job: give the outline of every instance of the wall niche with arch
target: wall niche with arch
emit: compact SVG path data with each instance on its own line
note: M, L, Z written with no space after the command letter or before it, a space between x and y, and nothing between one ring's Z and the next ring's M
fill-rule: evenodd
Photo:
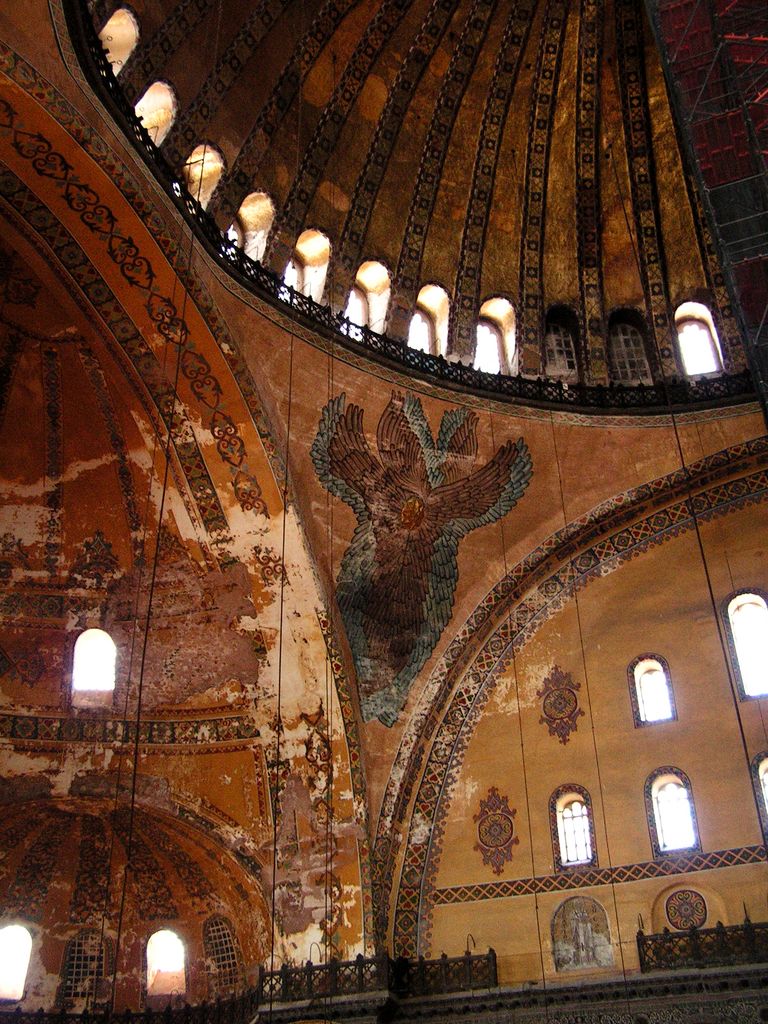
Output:
M567 899L558 906L553 915L551 928L552 934L552 947L555 969L559 972L605 968L613 967L614 961L608 919L604 908L598 901L590 897L576 896Z

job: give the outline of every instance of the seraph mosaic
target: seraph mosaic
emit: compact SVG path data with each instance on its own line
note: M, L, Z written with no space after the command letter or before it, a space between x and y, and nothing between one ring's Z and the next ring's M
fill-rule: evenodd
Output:
M477 414L464 408L445 411L435 440L418 398L394 392L378 423L375 455L368 443L363 427L363 408L347 402L343 393L325 405L310 454L321 484L351 507L358 522L340 567L337 582L337 596L356 667L364 720L376 718L391 727L405 700L410 684L429 657L450 617L458 578L457 554L460 540L476 528L495 522L511 510L522 497L532 477L532 460L523 438L504 443L487 463L477 468Z

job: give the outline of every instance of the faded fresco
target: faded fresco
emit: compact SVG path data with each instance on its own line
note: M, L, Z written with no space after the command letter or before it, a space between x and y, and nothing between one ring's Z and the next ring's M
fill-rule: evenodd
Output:
M371 450L363 429L363 410L340 395L325 405L310 455L323 486L353 509L358 523L338 572L337 595L355 662L363 716L392 726L405 700L410 683L430 655L450 617L458 577L457 556L460 539L478 527L492 523L510 511L523 495L532 476L532 461L524 440L507 441L486 464L477 469L477 414L463 408L445 411L435 440L418 397L393 393L377 427L378 458Z
M567 971L587 968L610 967L614 964L607 916L603 907L595 900L588 897L574 897L564 901L555 912L552 922L553 954L557 971Z

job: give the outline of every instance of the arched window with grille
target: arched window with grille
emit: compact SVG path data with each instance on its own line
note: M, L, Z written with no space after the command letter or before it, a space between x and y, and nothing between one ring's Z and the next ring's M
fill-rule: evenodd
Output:
M98 1001L103 994L100 990L103 982L111 973L112 967L111 941L107 938L102 945L100 932L94 929L84 929L66 943L63 961L60 994L59 1000L64 1008L82 1009L78 1004L89 999L92 1007L94 1001Z
M725 603L725 626L734 674L740 694L743 699L756 698L768 695L768 595L758 589L740 591L730 596Z
M575 314L569 308L559 306L551 308L546 317L544 341L544 364L546 376L561 380L565 383L577 383L580 375L577 353L578 323Z
M187 189L192 197L197 200L205 210L225 169L224 159L220 151L209 143L201 143L192 151L186 161L182 170Z
M114 11L99 33L99 37L114 74L119 75L137 44L139 39L139 25L133 12L127 8L121 7Z
M680 357L685 373L689 376L703 376L721 373L723 369L722 353L715 325L710 311L705 305L695 302L684 302L675 311L675 321Z
M32 936L27 928L19 924L8 924L0 929L0 1000L17 1001L23 998L32 947Z
M558 788L551 796L549 808L555 870L587 866L595 866L597 862L595 838L591 799L588 792L585 788L575 784L568 784Z
M676 767L666 766L653 771L645 783L645 798L653 855L657 857L680 851L700 851L698 827L690 781L685 773Z
M631 311L616 311L609 320L609 362L611 378L616 383L635 385L640 383L652 384L652 377L647 353L645 332L638 316Z
M183 942L176 933L168 929L162 929L153 933L149 938L146 949L146 979L148 996L184 995L186 990L185 948Z
M150 85L140 98L135 107L135 113L142 122L150 137L156 146L160 146L168 134L175 120L178 108L178 104L174 90L169 83L162 81L156 81Z
M635 726L639 727L655 723L677 719L677 714L668 662L658 654L644 654L633 660L628 667L629 687Z
M242 960L239 945L231 924L226 918L217 915L208 919L203 927L203 939L209 985L209 993L212 997L233 993L239 986L242 979Z

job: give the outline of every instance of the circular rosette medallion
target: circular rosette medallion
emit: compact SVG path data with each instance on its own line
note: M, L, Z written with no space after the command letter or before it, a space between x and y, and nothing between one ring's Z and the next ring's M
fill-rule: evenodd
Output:
M572 689L564 687L550 691L543 700L542 709L545 717L555 720L560 720L570 718L579 706L576 694Z
M694 890L684 889L673 893L666 899L666 915L673 928L680 930L687 930L693 927L700 928L705 924L707 917L707 907L704 897Z
M478 827L478 836L480 843L489 848L501 848L509 844L514 835L514 824L511 816L501 813L490 813L480 820Z

